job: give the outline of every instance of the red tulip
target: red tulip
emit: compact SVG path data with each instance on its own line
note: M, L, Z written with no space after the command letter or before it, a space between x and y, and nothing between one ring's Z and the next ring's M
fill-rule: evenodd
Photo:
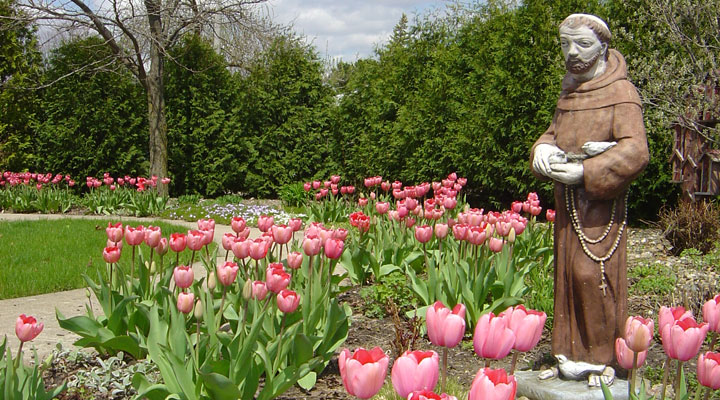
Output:
M556 213L555 210L549 209L547 209L546 212L546 217L547 221L552 222L554 222Z
M306 236L303 242L302 246L304 251L306 255L311 256L317 255L320 252L322 245L321 239L315 235L310 236Z
M213 230L214 232L215 227L215 223L214 219L199 219L197 222L198 226L198 230Z
M21 342L27 342L32 340L40 334L44 327L44 323L38 323L34 317L22 314L16 319L15 331L18 338Z
M257 260L263 259L267 254L270 246L268 242L262 238L258 238L250 242L249 249L249 255L252 259Z
M455 396L448 395L444 393L439 395L431 391L425 390L420 391L415 391L410 393L407 398L409 400L458 400Z
M271 215L262 215L258 217L257 226L258 224L258 229L263 232L267 232L274 223L274 217Z
M708 323L709 330L720 334L720 294L718 294L712 299L711 299L704 304L702 308L704 322Z
M720 353L707 352L698 358L697 369L697 378L699 383L704 386L711 388L712 390L716 390L720 389Z
M297 252L291 252L287 257L288 266L293 269L299 269L302 264L303 258L302 253L295 251Z
M665 325L661 333L663 347L666 353L670 358L682 361L687 361L694 357L698 352L706 336L708 330L708 326L705 322L699 325L691 317L683 320L677 321L671 325Z
M620 366L625 369L629 370L633 368L633 362L634 352L627 345L625 339L621 338L616 338L615 349L616 357ZM644 363L646 359L648 352L647 350L638 353L637 368L641 367Z
M442 240L443 239L447 236L449 229L448 225L443 223L436 223L434 228L435 234L438 238Z
M543 312L532 310L527 310L522 304L516 307L512 307L500 314L508 319L508 328L513 331L515 338L514 349L521 352L526 352L535 347L540 340L547 315Z
M274 293L278 293L287 288L290 282L291 276L285 272L283 265L280 263L271 263L266 270L266 285L269 290Z
M184 289L190 287L194 280L194 272L191 266L181 265L175 267L173 272L173 276L176 286Z
M128 245L135 246L139 245L143 242L144 238L144 228L141 224L138 227L134 228L130 226L125 226L125 232L124 236L126 241Z
M348 349L343 349L338 357L338 361L341 377L347 392L351 395L361 399L369 399L379 392L384 382L387 372L389 357L378 347L369 351L359 347L352 355Z
M191 292L181 292L178 294L177 305L177 309L183 313L188 314L192 311L194 303L194 294Z
M216 269L217 273L217 277L221 283L225 286L229 286L233 284L237 276L239 268L236 262L225 261L223 264L218 264Z
M508 319L503 316L496 316L491 312L481 316L475 328L473 340L474 349L477 355L482 358L501 359L508 355L512 349L515 341L515 335L512 330L508 328Z
M144 231L144 238L145 242L149 247L153 248L157 247L162 237L161 228L154 226L148 226Z
M273 239L276 243L281 244L285 244L289 242L292 238L293 232L292 228L285 225L272 225L271 228Z
M264 300L268 292L267 286L266 286L265 282L259 281L254 281L252 285L252 298L256 299L257 300Z
M422 351L406 351L399 357L394 362L391 372L391 379L394 390L402 397L406 398L411 392L421 390L432 390L436 386L439 376L439 357L437 353L433 351L424 352Z
M517 387L516 379L511 374L509 377L504 369L499 369L481 368L472 382L468 400L511 400L515 398Z
M235 233L239 233L243 231L246 227L246 222L243 217L234 216L231 221L231 227L232 229Z
M428 336L431 342L436 345L451 348L459 344L463 337L466 329L465 315L466 309L464 305L459 303L451 310L445 306L442 302L436 301L426 312L426 323Z
M424 225L420 226L415 226L415 238L421 243L425 243L429 242L432 238L433 232L433 228L428 225Z
M352 226L357 227L359 232L363 233L369 230L370 221L369 217L364 214L364 213L360 211L350 214L349 219Z
M625 333L624 337L627 345L631 350L638 353L647 350L652 342L654 331L654 323L652 319L646 319L639 317L629 317L626 322L625 329Z
M103 258L106 262L111 264L116 263L119 259L121 255L121 252L119 248L115 246L111 246L109 247L105 247L103 251Z
M116 243L121 241L123 237L124 230L121 222L114 224L108 221L108 226L106 229L106 233L109 240Z
M294 291L285 289L281 291L277 294L277 305L279 310L285 313L290 313L294 312L297 308L299 304L300 298L298 294Z
M186 235L182 233L172 233L170 237L169 244L171 249L175 252L182 252L186 247Z
M189 230L186 239L187 247L193 251L197 251L201 249L204 245L205 236L203 232L196 230Z
M661 335L663 330L666 325L671 325L678 321L690 318L691 320L693 317L691 311L686 311L684 307L680 306L670 308L663 306L660 309L658 316L658 330Z
M326 257L333 259L338 259L342 253L344 248L344 241L337 239L331 238L326 241L324 246L325 252Z

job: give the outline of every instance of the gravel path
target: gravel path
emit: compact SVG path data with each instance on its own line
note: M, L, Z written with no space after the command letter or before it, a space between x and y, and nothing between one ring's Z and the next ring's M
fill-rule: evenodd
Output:
M86 289L79 289L40 295L19 298L0 300L0 342L3 336L7 336L9 346L15 354L19 345L14 329L17 317L21 314L31 315L44 324L43 332L30 344L37 349L39 358L43 359L55 349L58 343L62 343L63 347L68 348L80 337L59 327L54 311L58 310L66 317L76 316L85 314L86 306L89 301L86 295ZM106 220L133 224L161 220L157 218L137 218L114 216L101 216L22 214L0 213L0 221L35 220L53 220L69 218L76 218ZM215 224L215 242L221 245L222 236L228 232L233 232L230 226ZM193 229L197 229L197 224L179 220L163 220L163 221ZM198 279L207 273L201 263L197 262L192 266ZM251 228L250 238L254 238L260 236L260 231L256 228ZM100 308L92 295L93 310L97 313ZM25 350L24 355L27 362L31 359L32 352ZM224 254L217 259L224 262ZM28 350L32 347L25 347Z

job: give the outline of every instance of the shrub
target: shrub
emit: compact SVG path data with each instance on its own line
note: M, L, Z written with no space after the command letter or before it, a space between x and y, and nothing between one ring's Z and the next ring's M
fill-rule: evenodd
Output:
M661 210L659 224L663 232L664 237L669 241L672 247L671 251L674 255L678 255L685 249L694 248L705 254L711 251L720 238L720 208L714 203L703 201L693 203L681 202L673 209L665 208Z

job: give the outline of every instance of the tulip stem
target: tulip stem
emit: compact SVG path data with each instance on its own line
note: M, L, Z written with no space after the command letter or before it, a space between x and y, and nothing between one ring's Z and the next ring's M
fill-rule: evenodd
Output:
M670 357L668 357L665 362L664 372L663 377L662 387L661 400L665 400L667 382L669 373L670 363Z
M515 370L519 353L516 350L513 354L511 362L510 370L509 374L512 375L513 375Z
M191 256L190 266L192 267L192 266L194 262L195 250L193 250Z
M223 287L223 293L221 302L220 307L218 321L217 329L219 330L220 327L222 323L223 311L226 295L227 288L224 284Z
M675 394L677 398L679 391L681 382L682 370L683 362L679 360L678 361L677 372L675 386Z
M133 277L134 279L135 260L135 247L137 246L132 246L131 270L130 279L132 285Z
M311 298L312 294L312 281L313 283L312 274L312 262L314 257L313 256L309 256L308 277L308 304L312 304Z
M485 368L490 368L491 366L491 361L490 359L486 359L485 362Z
M632 368L630 372L630 376L629 391L628 397L630 400L635 393L635 389L636 377L638 358L638 352L633 351L633 364Z
M705 387L705 393L703 398L704 400L708 400L709 399L712 392L711 388L707 387ZM698 386L701 387L703 386Z
M226 250L226 253L224 261L227 261L228 260L229 250Z
M15 362L15 369L19 368L20 363L22 358L22 351L24 343L25 342L21 341L20 344L17 358Z
M445 392L446 388L447 365L448 355L448 348L444 346L443 350L442 373L442 377L441 386L442 392Z
M200 321L198 318L196 321L196 344L195 348L196 362L196 370L200 371L199 370L199 348L200 328Z
M284 331L285 324L286 320L286 313L283 313L283 317L281 325L281 328L278 341L277 356L275 362L273 366L273 372L278 370L280 367L280 361L282 353L282 342Z

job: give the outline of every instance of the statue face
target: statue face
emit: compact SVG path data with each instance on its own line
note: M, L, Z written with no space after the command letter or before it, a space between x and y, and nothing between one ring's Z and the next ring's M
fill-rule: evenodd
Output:
M589 71L597 62L601 55L604 56L607 49L607 44L601 42L590 28L586 26L582 26L578 28L560 27L560 41L562 50L565 60L565 64L568 71L574 74L583 74Z

